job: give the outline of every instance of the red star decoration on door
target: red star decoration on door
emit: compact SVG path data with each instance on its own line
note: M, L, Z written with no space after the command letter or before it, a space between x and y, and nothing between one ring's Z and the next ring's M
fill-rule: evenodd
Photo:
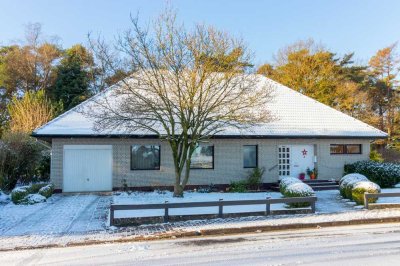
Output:
M304 149L302 152L303 158L305 158L307 154L308 151Z

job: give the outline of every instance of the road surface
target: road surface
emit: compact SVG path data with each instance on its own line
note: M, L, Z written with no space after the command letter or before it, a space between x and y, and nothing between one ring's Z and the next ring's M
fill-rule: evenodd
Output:
M6 252L0 252L0 265L125 265L268 265L349 265L353 266L362 265L400 265L400 224L381 224L379 225L367 225L273 232L211 237L164 240L156 241L107 244L77 247L56 248Z

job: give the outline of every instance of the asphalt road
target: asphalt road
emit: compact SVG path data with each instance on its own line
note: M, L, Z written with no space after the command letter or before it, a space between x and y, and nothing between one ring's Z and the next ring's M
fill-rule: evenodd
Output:
M0 252L0 265L7 265L230 265L354 265L400 265L400 224L381 224L379 225L369 225L323 228L318 229L260 233L226 236L166 240L156 241L121 243L74 247L4 252Z

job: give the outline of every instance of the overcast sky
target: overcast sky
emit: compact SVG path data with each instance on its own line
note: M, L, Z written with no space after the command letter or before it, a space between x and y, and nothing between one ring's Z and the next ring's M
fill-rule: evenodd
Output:
M370 0L302 0L259 1L209 0L194 1L186 0L171 1L174 7L178 9L180 19L188 26L198 22L213 25L220 29L225 30L243 38L255 53L257 65L272 59L272 55L280 48L297 40L311 38L324 44L331 50L340 54L355 51L357 60L365 61L379 49L400 40L400 1ZM76 43L87 43L87 32L101 33L106 37L111 39L116 33L129 27L129 17L130 13L136 14L140 10L140 17L145 21L155 17L165 7L166 1L162 0L60 0L37 0L33 1L11 0L0 0L0 45L6 45L17 39L22 39L24 32L24 25L37 22L43 24L43 31L48 35L58 35L64 48Z

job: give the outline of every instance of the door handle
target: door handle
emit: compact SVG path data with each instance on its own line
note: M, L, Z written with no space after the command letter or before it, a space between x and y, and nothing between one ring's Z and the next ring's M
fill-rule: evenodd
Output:
M89 178L87 178L87 181L89 181Z

